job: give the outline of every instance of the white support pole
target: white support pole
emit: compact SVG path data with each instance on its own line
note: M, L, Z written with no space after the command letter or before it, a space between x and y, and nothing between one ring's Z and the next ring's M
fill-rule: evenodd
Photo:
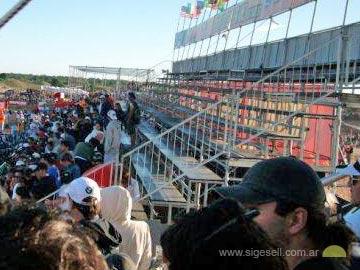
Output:
M7 23L18 13L28 4L32 1L30 0L21 0L10 9L4 16L0 18L0 29Z

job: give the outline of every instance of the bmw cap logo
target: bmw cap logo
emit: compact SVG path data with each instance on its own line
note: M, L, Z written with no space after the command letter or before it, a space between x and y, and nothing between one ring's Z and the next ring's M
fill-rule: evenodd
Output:
M92 194L93 190L91 187L86 187L85 191L86 191L87 194Z

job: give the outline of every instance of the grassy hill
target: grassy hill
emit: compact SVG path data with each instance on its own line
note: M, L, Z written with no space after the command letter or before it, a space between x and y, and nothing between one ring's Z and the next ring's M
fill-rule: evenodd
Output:
M3 92L9 89L19 90L30 89L40 90L41 85L50 85L60 87L66 87L68 84L68 76L59 76L37 75L27 74L5 73L0 73L0 92ZM106 80L106 87L102 80L98 78L97 79L89 78L82 83L84 83L83 87L87 89L91 89L95 91L100 91L105 89L110 90L114 88L116 84L116 80ZM120 81L121 85L126 85L128 81Z
M0 91L3 92L9 89L21 90L28 89L33 89L40 90L41 84L31 82L27 81L20 80L18 79L11 78L0 81Z

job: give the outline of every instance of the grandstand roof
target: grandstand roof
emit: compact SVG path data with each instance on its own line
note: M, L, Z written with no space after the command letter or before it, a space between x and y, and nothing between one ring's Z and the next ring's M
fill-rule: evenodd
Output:
M103 67L83 66L70 66L70 67L78 70L84 72L92 73L105 74L110 74L117 75L119 74L123 76L145 76L154 71L155 70L147 69L129 68L117 67L119 68L109 67Z

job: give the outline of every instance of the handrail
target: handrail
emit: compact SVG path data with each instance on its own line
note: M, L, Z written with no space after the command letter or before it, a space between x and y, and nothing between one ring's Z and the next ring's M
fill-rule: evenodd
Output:
M200 111L189 118L186 119L172 127L173 128L168 129L162 133L140 145L128 152L122 156L122 160L127 157L132 155L135 152L139 150L145 146L153 142L167 134L168 134L179 127L189 122L199 116L205 113L206 113L206 111L217 107L218 105L222 103L222 101L218 101L205 109Z

